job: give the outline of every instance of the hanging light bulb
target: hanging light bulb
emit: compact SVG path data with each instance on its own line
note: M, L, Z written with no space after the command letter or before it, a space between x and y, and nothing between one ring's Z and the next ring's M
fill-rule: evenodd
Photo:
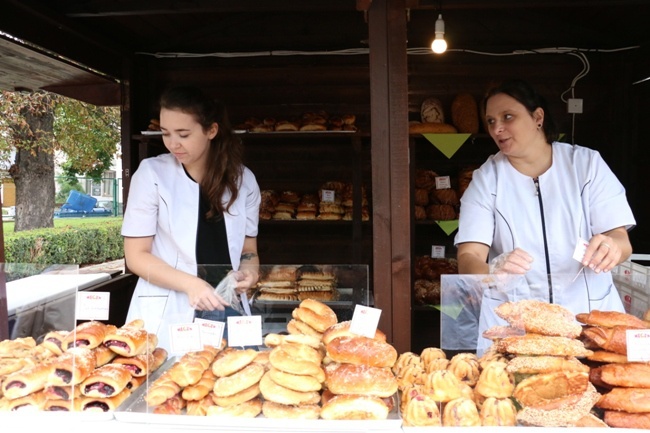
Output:
M444 38L445 26L443 19L441 14L439 14L438 18L435 23L435 38L431 45L431 48L434 53L439 54L444 53L447 48L447 44Z

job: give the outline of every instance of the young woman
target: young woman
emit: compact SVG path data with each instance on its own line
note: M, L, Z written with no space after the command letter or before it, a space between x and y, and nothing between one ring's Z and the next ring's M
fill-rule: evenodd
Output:
M224 107L199 89L192 87L175 87L164 92L160 99L160 124L163 141L169 153L143 160L132 177L122 230L126 263L129 270L140 277L129 308L127 322L136 318L144 319L147 329L158 334L159 345L169 349L169 324L190 323L195 315L225 322L226 316L238 314L224 298L214 293L215 286L230 270L235 271L237 293L242 293L257 283L259 263L257 244L260 192L254 174L242 164L242 143L232 132Z

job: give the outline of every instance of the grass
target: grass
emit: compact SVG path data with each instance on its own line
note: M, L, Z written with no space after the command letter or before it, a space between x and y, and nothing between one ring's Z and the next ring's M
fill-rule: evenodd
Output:
M54 228L79 228L97 225L101 225L109 221L122 220L122 216L117 217L102 217L80 218L54 218ZM12 236L14 229L15 221L3 221L3 230L5 239Z

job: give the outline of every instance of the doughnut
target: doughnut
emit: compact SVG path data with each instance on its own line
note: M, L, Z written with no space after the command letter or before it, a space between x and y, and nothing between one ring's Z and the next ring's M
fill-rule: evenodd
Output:
M271 401L263 401L262 412L266 418L273 419L319 419L321 409L318 404L311 404L289 405L278 403Z
M380 397L389 397L396 393L398 389L398 385L397 380L389 368L372 367L365 365L344 364L332 363L325 366L326 379L325 384L330 391L335 394L349 394L370 395Z
M291 316L306 323L318 332L323 333L331 326L335 325L338 321L335 312L327 305L319 301L309 298L302 301L297 308L294 309Z
M259 382L265 371L264 367L262 365L255 363L251 363L239 371L229 376L220 377L214 382L213 392L216 397L224 397L231 396L250 387Z
M318 375L322 358L318 351L308 346L291 343L286 343L272 349L269 358L271 366L288 373L297 374Z
M320 401L320 393L315 391L309 392L302 392L293 390L280 385L274 382L271 378L269 372L265 373L260 381L260 391L265 400L287 405L316 404Z
M255 418L261 413L262 407L262 400L259 398L254 398L252 399L237 405L229 406L219 406L217 405L208 407L206 411L206 416L236 417L247 418Z
M269 371L270 378L276 383L287 388L297 391L305 392L318 391L322 389L322 381L315 377L310 375L299 375L285 372L272 367L271 367Z
M335 395L325 401L322 406L320 415L322 419L329 420L383 420L387 419L389 413L389 409L382 399L377 397L366 395L361 395L347 394L345 395Z
M326 344L333 339L337 337L346 336L354 336L358 335L349 331L351 320L347 320L335 324L331 326L323 333L322 338L323 343ZM374 339L382 341L386 341L386 335L380 330L376 328Z
M332 339L326 345L326 349L327 355L332 361L341 363L362 364L374 367L386 367L393 368L398 356L396 349L388 343L363 336L343 336Z
M228 376L242 369L252 362L258 356L258 351L251 349L245 349L241 350L235 350L229 351L222 356L218 358L213 362L212 367L213 373L218 377L223 377Z
M321 339L323 334L317 331L306 323L296 319L291 319L287 324L287 330L290 334L294 334L298 335L301 334L313 336Z
M213 393L209 394L214 404L225 407L237 405L245 402L257 397L260 393L259 383L256 383L251 386L243 390L231 395L223 397L218 397Z
M567 405L576 404L583 396L587 390L589 383L589 373L574 371L560 371L557 372L538 374L528 377L517 384L513 392L513 396L521 406L544 410L550 410L559 409Z

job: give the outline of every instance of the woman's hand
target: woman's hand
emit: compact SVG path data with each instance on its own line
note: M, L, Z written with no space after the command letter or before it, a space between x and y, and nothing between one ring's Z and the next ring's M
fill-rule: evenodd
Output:
M627 259L631 253L631 247L627 233L624 228L618 228L609 232L595 235L591 239L583 257L582 264L597 273L604 272L608 272L623 261Z
M505 253L503 253L492 260L489 265L489 274L524 274L531 269L530 265L533 261L532 256L522 249L517 248L512 251Z
M208 283L200 278L196 278L197 283L186 290L189 300L190 306L196 310L203 311L209 311L218 310L223 311L229 304L220 296L214 293L214 288Z
M237 283L235 291L239 294L246 293L248 290L257 284L259 277L255 271L251 270L241 270L237 271L233 271L233 275Z

